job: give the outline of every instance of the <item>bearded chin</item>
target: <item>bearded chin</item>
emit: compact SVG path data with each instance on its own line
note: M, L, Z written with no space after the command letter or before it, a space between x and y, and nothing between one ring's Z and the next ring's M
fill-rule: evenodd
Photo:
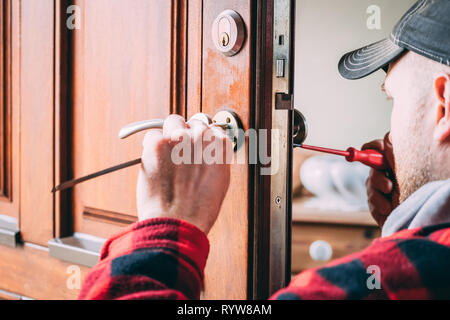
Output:
M407 152L396 155L396 176L399 187L400 199L400 204L404 201L416 191L424 185L435 180L432 173L431 158L426 147L422 149L423 153L418 154L410 153L414 150L420 150L420 148L410 148Z

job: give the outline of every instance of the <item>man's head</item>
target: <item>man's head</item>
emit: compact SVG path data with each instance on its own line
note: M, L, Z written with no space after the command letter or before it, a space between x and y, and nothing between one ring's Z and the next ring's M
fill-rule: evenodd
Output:
M400 191L400 201L404 200L420 187L428 182L450 178L450 67L409 51L390 66L383 88L387 96L393 100L393 109L391 119L391 139L393 146L395 161L395 169Z
M380 69L386 70L387 74L384 89L388 97L392 98L394 105L391 120L391 139L395 160L395 170L400 189L400 201L404 200L421 186L431 181L450 178L450 14L450 0L418 0L401 18L388 38L343 55L339 63L339 71L346 79L360 79Z

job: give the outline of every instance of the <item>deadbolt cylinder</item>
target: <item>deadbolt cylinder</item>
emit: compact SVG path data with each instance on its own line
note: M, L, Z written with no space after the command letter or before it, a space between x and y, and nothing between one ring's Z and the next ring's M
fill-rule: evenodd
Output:
M214 44L216 48L226 56L230 57L238 53L243 46L245 39L245 25L243 20L241 16L236 12L232 10L226 10L221 13L218 16L214 21L212 27L212 39Z

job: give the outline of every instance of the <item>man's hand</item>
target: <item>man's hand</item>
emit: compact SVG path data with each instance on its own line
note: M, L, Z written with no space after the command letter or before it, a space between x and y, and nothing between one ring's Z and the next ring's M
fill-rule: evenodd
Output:
M223 155L221 163L206 164L203 155L200 164L194 164L194 145L197 153L200 149L202 155L205 148L220 145L224 146L218 151L228 156L232 149L231 141L222 129L214 127L209 127L203 122L196 120L192 120L186 123L183 118L177 115L171 115L164 122L163 130L152 130L146 134L143 144L142 165L138 179L137 188L137 207L140 221L151 218L162 217L168 217L184 220L196 226L207 234L216 220L230 181L230 166ZM174 163L174 157L178 156L180 152L172 152L175 146L179 151L180 143L186 143L191 149L191 153L183 163L179 164Z
M372 169L366 183L369 207L371 214L381 228L390 214L399 204L399 192L395 177L394 170L395 166L392 145L390 140L389 133L384 136L384 140L376 140L363 145L362 150L369 149L373 149L379 151L385 156L390 168L389 170L381 171Z

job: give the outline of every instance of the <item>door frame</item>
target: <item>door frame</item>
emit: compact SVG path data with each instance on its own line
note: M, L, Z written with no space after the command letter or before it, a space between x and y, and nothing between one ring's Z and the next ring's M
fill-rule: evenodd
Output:
M255 165L253 172L254 208L253 224L251 225L249 255L251 252L251 283L249 283L249 298L258 299L266 299L289 283L291 278L291 225L292 197L292 149L293 111L292 98L293 88L295 0L269 0L256 2L254 11L256 16L255 63L254 93L255 99L255 129L279 129L281 133L278 146L281 151L277 160L280 167L278 173L270 176L261 174L261 170L266 166ZM276 98L277 93L289 94L292 106L288 109L277 107ZM284 59L284 77L276 77L277 59ZM278 142L270 140L269 144L273 146ZM284 40L279 40L281 34Z

